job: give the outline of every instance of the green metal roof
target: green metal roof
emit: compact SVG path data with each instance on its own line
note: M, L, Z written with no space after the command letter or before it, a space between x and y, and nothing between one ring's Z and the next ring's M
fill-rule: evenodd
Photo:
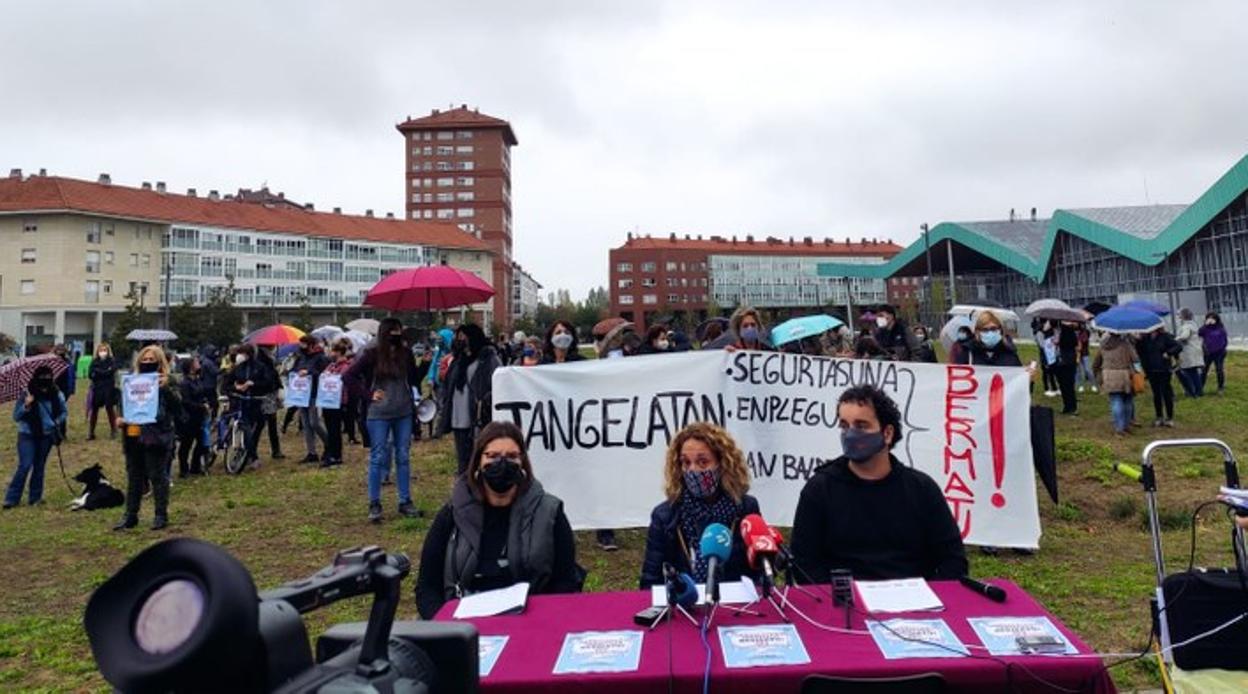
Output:
M1056 210L1051 219L1032 222L943 222L929 230L929 241L932 246L948 239L978 252L1038 282L1042 281L1050 261L1059 231L1076 236L1145 265L1156 265L1186 242L1248 189L1248 156L1244 156L1191 205L1166 205ZM921 237L888 262L874 265L839 263L820 263L816 269L820 276L886 279L925 253Z

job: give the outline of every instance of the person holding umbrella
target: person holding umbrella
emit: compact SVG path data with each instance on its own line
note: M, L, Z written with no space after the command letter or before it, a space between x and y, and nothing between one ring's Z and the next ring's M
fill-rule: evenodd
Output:
M1134 418L1135 407L1134 402L1135 393L1132 377L1135 363L1139 361L1135 348L1127 337L1116 334L1109 334L1102 339L1099 352L1093 361L1093 371L1102 391L1108 396L1115 435L1121 437L1128 435Z
M56 385L52 367L48 365L39 365L34 370L25 392L21 394L15 405L13 418L17 425L17 443L18 463L3 500L3 509L11 509L20 503L22 494L29 478L28 503L33 506L42 503L44 475L47 458L53 445L58 444L60 427L67 420L67 406L65 398Z
M116 366L111 349L107 342L101 342L97 348L95 358L91 361L88 371L88 377L90 381L90 397L91 403L88 424L88 440L94 440L99 409L105 410L110 430L110 438L115 438L117 433L115 408L118 396L116 381Z

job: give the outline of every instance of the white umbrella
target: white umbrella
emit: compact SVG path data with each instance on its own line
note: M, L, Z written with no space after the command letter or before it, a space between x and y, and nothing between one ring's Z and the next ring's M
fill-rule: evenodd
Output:
M351 341L354 352L358 353L370 344L374 339L372 335L356 330L348 330L340 336Z
M988 305L960 304L952 307L948 313L951 316L967 316L973 319L976 314L982 311L989 311L993 313L1003 322L1012 322L1016 323L1020 321L1018 314L1009 309Z
M313 330L308 334L326 343L331 343L342 335L345 331L340 327L332 325L324 325Z
M345 324L345 328L349 331L357 331L372 335L376 335L379 327L379 321L368 318L362 318L351 321Z
M947 354L956 341L959 328L964 327L970 328L973 332L973 323L969 315L955 315L942 327L939 338Z

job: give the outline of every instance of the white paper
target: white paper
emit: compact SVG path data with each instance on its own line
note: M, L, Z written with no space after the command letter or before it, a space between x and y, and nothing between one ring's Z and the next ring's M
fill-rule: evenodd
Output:
M748 578L743 577L738 581L720 583L720 604L745 604L756 602L759 598L756 588ZM652 607L663 607L667 605L666 589L664 585L651 586ZM698 605L706 605L706 585L698 584Z
M937 610L943 609L943 604L930 588L927 582L921 578L910 578L879 581L853 581L864 610L871 612L903 612Z
M454 619L465 619L492 616L522 611L526 603L530 584L526 582L521 582L506 588L482 592L467 596L461 599L453 615Z

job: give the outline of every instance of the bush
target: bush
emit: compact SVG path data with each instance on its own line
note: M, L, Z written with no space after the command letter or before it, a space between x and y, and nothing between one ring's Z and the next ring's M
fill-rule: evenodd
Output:
M1069 502L1063 502L1057 506L1055 513L1056 517L1062 520L1070 522L1074 522L1082 519L1083 515L1082 511L1075 505Z
M1110 517L1116 520L1125 520L1137 515L1139 512L1139 507L1137 499L1133 496L1124 496L1118 498L1111 502L1108 508L1108 512Z

